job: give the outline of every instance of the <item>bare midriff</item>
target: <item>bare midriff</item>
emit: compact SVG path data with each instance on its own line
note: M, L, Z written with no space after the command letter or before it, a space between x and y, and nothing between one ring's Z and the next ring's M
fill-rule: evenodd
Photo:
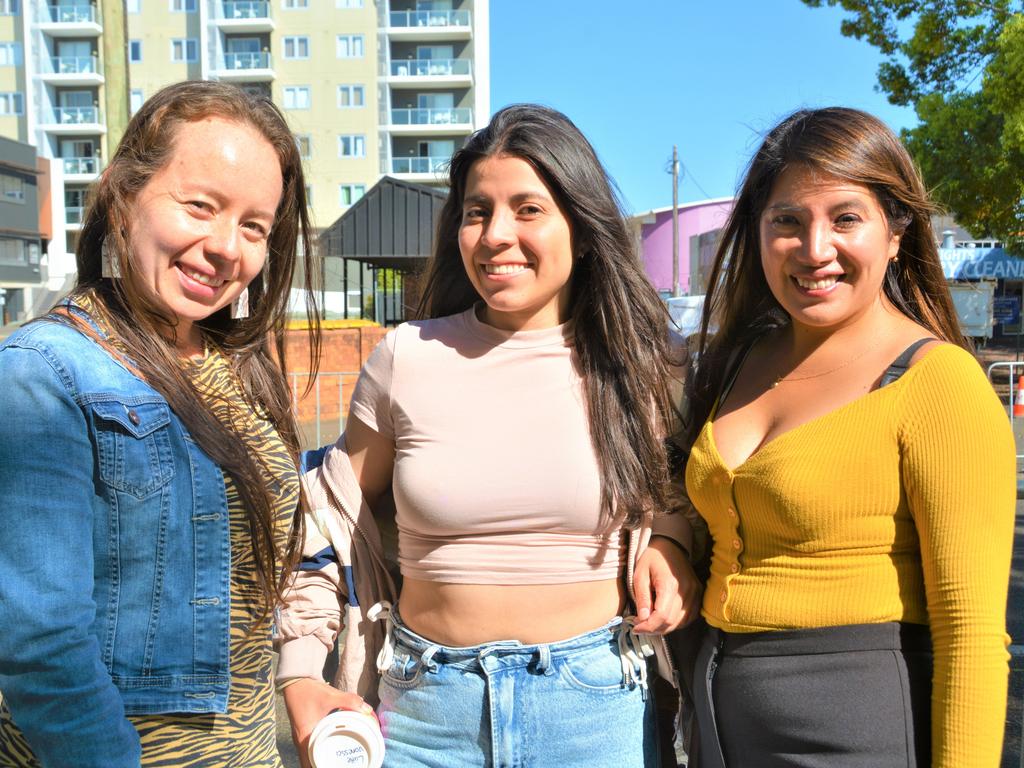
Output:
M417 634L442 645L463 647L503 640L517 640L525 644L551 643L570 638L602 626L624 609L626 599L625 588L622 579L557 584L505 585L482 585L435 582L406 578L400 596L401 621Z

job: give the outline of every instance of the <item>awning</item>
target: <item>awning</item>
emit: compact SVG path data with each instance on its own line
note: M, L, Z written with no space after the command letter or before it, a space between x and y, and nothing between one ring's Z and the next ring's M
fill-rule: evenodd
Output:
M374 267L414 271L421 270L432 251L434 231L438 215L447 197L447 191L431 187L402 181L385 176L319 236L320 252L326 258L336 257L364 262Z

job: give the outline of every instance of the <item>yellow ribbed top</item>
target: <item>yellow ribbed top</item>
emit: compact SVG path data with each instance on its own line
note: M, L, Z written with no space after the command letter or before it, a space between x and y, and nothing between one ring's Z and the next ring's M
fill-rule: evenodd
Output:
M733 471L725 466L715 446L710 420L696 439L686 471L687 491L714 538L711 572L702 611L710 624L731 633L899 621L931 625L934 654L932 706L933 766L998 766L1005 713L1008 666L1005 616L1016 498L1014 441L1005 412L976 361L960 347L941 345L931 348L899 380L776 437Z

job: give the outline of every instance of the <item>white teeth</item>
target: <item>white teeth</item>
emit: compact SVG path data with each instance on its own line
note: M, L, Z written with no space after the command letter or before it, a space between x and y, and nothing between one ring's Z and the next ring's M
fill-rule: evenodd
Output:
M796 277L795 279L799 286L805 289L812 290L820 290L829 288L838 282L838 277L831 277L820 280L809 280Z
M218 287L223 284L223 280L219 280L214 277L207 276L192 270L184 269L182 271L190 278L199 283L212 287Z
M521 264L485 264L484 268L487 274L502 275L508 275L517 274L526 270L528 266Z

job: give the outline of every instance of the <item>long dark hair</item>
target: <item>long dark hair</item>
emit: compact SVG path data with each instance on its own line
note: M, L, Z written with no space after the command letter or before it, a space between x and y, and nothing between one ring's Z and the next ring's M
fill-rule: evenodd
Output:
M453 156L449 171L450 193L440 213L434 249L418 311L420 317L440 317L462 312L481 300L465 272L458 245L467 177L473 165L482 158L503 155L526 160L549 188L570 221L575 258L571 279L570 318L574 327L574 346L585 390L591 436L602 475L601 513L610 526L620 519L634 525L644 514L667 509L668 464L663 440L674 421L669 386L671 359L668 312L645 274L610 179L586 138L565 115L544 106L524 104L503 108Z
M76 252L78 275L72 296L87 295L95 302L118 345L122 346L145 380L163 396L203 450L234 479L248 518L264 612L279 599L288 567L298 558L303 530L302 503L296 508L287 544L283 550L275 544L273 499L257 458L253 456L242 435L219 420L181 367L175 347L176 318L160 305L133 268L128 231L133 204L152 176L172 159L177 131L185 124L216 116L252 127L272 145L280 161L284 187L269 238L266 266L248 286L250 314L246 319L232 320L227 307L196 324L211 341L226 352L249 404L268 417L297 463L299 442L286 379L285 334L289 295L301 242L310 328L311 370L316 371L320 337L311 279L320 271L311 267L312 252L301 161L294 138L281 114L269 99L252 96L234 86L215 82L191 81L168 86L154 94L131 119L117 150L91 194ZM119 265L121 280L102 277L103 251Z
M962 334L943 273L930 218L934 211L916 165L900 141L886 125L871 115L855 109L833 107L795 112L770 130L750 163L722 237L710 275L696 351L697 369L688 382L691 439L707 419L719 389L731 351L744 348L769 329L788 323L788 318L769 288L761 264L759 222L777 178L789 167L804 167L828 176L866 186L873 191L893 233L901 236L898 262L889 265L883 284L884 295L903 314L929 329L936 337L970 349ZM708 331L717 324L715 334Z

